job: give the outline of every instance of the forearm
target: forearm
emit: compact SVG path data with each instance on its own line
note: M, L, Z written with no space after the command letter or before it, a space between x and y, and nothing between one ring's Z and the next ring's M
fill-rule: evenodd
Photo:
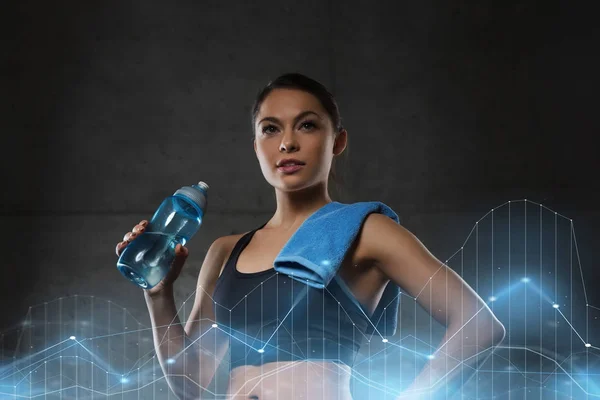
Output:
M183 399L199 399L202 392L200 376L200 349L198 343L193 343L186 334L177 314L177 310L172 292L157 296L151 297L144 293L151 321L156 354L168 384L177 397Z
M487 309L483 308L478 314L467 320L459 320L450 323L438 349L419 375L405 393L408 397L399 398L424 399L442 399L452 394L462 386L491 353L491 350L504 338L504 328Z

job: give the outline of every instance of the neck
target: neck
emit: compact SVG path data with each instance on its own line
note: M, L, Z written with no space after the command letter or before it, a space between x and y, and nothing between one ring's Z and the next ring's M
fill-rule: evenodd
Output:
M326 184L321 184L301 190L290 192L286 192L276 189L277 210L267 225L273 228L279 228L288 229L297 227L313 213L325 205L333 201L329 196Z

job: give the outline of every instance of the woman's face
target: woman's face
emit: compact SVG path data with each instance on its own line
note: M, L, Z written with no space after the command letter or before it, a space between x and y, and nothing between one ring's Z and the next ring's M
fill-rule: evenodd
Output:
M263 174L268 182L274 187L286 191L295 191L327 181L333 157L344 150L346 142L346 132L342 131L336 139L331 119L317 98L308 92L292 89L275 89L264 99L256 118L254 148ZM295 159L302 163L302 166L284 168L280 168L280 162L285 159Z

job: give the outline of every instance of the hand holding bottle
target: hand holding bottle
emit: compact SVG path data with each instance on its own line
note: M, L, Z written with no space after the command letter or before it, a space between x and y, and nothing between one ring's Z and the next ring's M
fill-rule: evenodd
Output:
M175 257L165 277L154 287L146 290L146 294L152 297L163 293L172 290L172 285L178 277L189 254L189 250L184 246L178 244L175 249ZM119 258L129 243L143 233L148 225L148 221L142 220L129 232L124 235L123 241L118 243L115 249L116 254Z
M158 293L170 287L178 276L188 253L185 244L194 236L201 226L207 205L207 193L208 185L200 181L197 185L185 186L179 189L171 196L165 198L150 221L143 220L124 236L124 241L119 243L116 247L116 252L119 257L117 268L125 277L138 286L152 293Z

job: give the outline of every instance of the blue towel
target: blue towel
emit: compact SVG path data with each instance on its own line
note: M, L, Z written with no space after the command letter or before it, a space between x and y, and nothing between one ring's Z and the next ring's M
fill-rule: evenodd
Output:
M380 213L392 218L395 222L400 223L397 214L389 207L381 202L372 201L347 204L331 201L308 217L287 242L274 261L274 269L308 285L318 288L325 288L335 277L337 283L344 289L360 309L365 310L351 293L345 283L337 276L337 272L349 249L361 228L366 216L372 213ZM380 334L384 336L393 336L396 330L400 291L397 285L389 282L375 311L372 316L368 315ZM373 325L365 332L369 334L373 332Z

